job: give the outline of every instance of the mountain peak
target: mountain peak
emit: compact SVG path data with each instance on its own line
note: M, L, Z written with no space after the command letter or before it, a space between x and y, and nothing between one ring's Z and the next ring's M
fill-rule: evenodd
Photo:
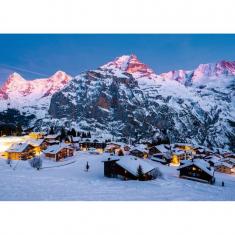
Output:
M14 73L10 74L7 80L7 84L8 83L15 81L16 82L25 81L25 80L21 75L16 72L12 72Z
M131 54L129 55L123 55L108 63L102 66L101 65L101 69L115 70L120 70L124 72L130 73L133 77L137 79L142 77L146 77L150 79L157 76L152 69L151 69L145 64L141 62L135 54Z

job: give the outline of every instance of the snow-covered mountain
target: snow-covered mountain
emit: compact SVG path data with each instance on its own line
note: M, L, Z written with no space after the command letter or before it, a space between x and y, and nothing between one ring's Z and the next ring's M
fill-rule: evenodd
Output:
M114 75L118 75L121 72L125 72L130 74L136 79L146 78L149 79L153 79L157 78L157 76L153 70L151 69L146 65L139 61L136 55L130 54L132 55L124 55L116 58L115 60L108 63L99 68L105 71L109 71L114 73Z
M29 82L16 75L16 88L12 84L12 89L7 89L10 78L1 90L0 100L1 104L10 100L10 105L22 110L35 113L38 119L35 125L36 129L47 128L51 125L73 127L110 134L121 137L140 139L151 139L160 129L169 136L171 142L188 142L203 145L234 149L235 143L235 62L222 61L217 63L199 65L195 70L188 71L184 70L172 71L160 74L156 74L151 68L139 61L135 55L124 55L96 69L85 72L72 79L62 72L63 76L54 76L44 83L39 79L41 85L35 85L35 92L32 92L34 85L25 84L36 84L36 80ZM54 81L53 86L48 85L50 80ZM41 113L40 120L37 113Z
M56 92L60 90L71 80L71 76L67 75L64 71L58 71L52 76L48 78L44 78L32 80L25 80L22 76L17 73L11 74L7 80L0 89L0 110L4 110L8 107L17 109L23 112L28 113L35 114L39 118L43 117L47 114L50 103L51 96Z

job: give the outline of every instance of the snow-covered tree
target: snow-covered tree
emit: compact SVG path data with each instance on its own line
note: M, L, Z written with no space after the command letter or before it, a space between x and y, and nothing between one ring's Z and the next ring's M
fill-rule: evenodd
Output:
M36 157L32 159L29 161L29 162L31 166L32 167L38 169L36 170L40 170L42 166L42 159L40 157Z
M66 131L64 127L61 128L60 139L61 143L63 139L64 141L67 135Z
M72 127L71 134L73 137L76 137L76 130L73 128Z
M54 128L55 127L51 126L49 132L50 136L51 135L55 134Z
M143 170L141 165L139 165L137 169L137 174L138 180L144 180L144 175Z
M7 165L9 165L11 168L12 161L10 157L8 157L6 161Z

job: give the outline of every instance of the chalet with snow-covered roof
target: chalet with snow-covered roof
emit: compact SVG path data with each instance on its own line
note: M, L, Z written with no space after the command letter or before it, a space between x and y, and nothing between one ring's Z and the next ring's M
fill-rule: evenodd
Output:
M33 140L28 140L30 141L26 142L34 147L34 150L36 155L40 155L42 151L46 149L47 147L47 141L46 143L45 139L31 139Z
M52 134L50 135L46 135L44 138L46 141L48 145L55 145L59 144L60 140L59 142L60 134Z
M126 143L118 142L110 142L112 143L108 143L105 149L105 152L113 153L117 155L122 155L126 152L130 153L129 152L131 148L130 145L124 144Z
M139 179L139 175L138 170L141 165L142 173L142 180L148 180L155 179L157 175L156 172L157 172L157 168L153 166L148 162L145 160L132 156L126 156L124 157L111 157L104 161L104 175L107 177L116 178L120 178L126 180L131 180L129 179L135 180Z
M107 145L103 139L93 138L86 138L82 139L79 143L80 149L83 151L87 151L91 148L95 148L98 152L103 153L106 146Z
M158 153L165 154L170 150L170 146L169 145L161 144L160 145L156 145L149 148L149 155L160 154Z
M222 173L228 174L232 174L235 173L235 169L234 165L231 164L226 162L219 162L217 163L216 163L214 167L215 169L215 171Z
M157 153L159 154L155 154L150 158L153 162L154 161L158 162L164 165L169 164L170 164L171 160L171 156L170 159L168 156L170 155L161 154L163 153Z
M179 166L177 170L180 172L179 175L179 177L188 179L193 180L201 181L202 182L207 182L211 184L212 184L215 182L214 173L214 169L205 161L201 159L193 159L191 160L186 160L183 162L185 163L180 166Z
M25 160L33 158L35 156L35 152L34 148L31 144L25 143L19 143L17 144L13 144L9 149L5 151L5 155L8 159L15 160Z
M180 165L180 161L182 160L186 160L188 157L185 152L185 151L177 149L173 149L175 150L171 151L171 164L176 166Z
M65 158L73 156L74 152L74 149L68 145L66 144L57 144L59 145L54 145L50 146L45 150L43 152L47 158L52 159L56 161L59 161Z
M147 157L148 159L149 154L147 148L144 144L139 144L135 146L130 149L130 154L137 157L146 159Z

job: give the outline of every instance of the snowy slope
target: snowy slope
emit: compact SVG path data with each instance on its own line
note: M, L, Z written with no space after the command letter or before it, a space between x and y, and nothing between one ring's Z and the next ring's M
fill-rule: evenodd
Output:
M179 178L176 168L165 166L152 161L149 163L158 167L162 173L164 177L150 181L125 181L118 179L104 177L102 160L107 159L108 155L98 156L92 156L86 153L78 152L76 157L58 163L47 160L43 160L43 167L51 167L45 168L39 171L32 169L27 161L18 161L18 164L14 170L8 166L4 160L0 159L0 200L93 200L141 200L145 201L160 200L171 200L175 201L188 200L192 201L203 200L210 201L235 200L235 176L216 173L216 181L215 185L211 185ZM85 167L88 160L90 167L89 173L85 171ZM223 180L226 187L220 187ZM67 165L64 164L71 163Z

